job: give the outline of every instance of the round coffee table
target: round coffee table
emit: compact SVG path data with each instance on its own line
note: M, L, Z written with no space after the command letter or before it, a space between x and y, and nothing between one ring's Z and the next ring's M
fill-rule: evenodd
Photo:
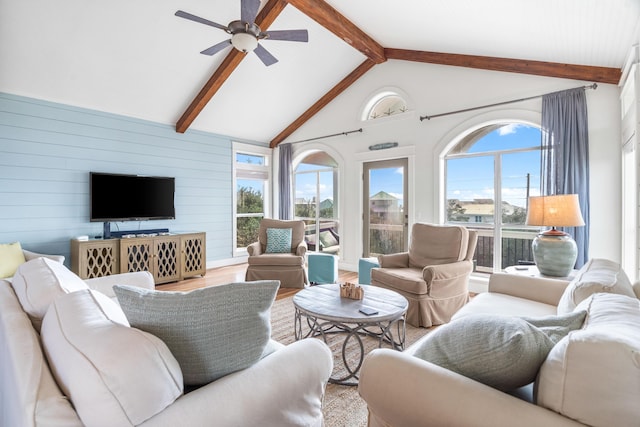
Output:
M394 291L374 286L364 286L364 300L356 300L340 297L339 284L310 286L298 292L293 298L295 310L295 339L299 340L304 338L321 336L327 344L327 334L341 333L346 335L342 347L342 358L347 374L342 377L331 377L329 382L345 385L357 385L358 373L364 359L365 353L362 337L369 336L378 340L378 347L388 344L392 349L403 351L405 343L405 316L408 306L408 300ZM351 340L356 340L359 351L355 366L350 365L347 358L347 347ZM369 308L378 313L367 315L359 311L364 308ZM303 323L307 323L308 331L303 333Z

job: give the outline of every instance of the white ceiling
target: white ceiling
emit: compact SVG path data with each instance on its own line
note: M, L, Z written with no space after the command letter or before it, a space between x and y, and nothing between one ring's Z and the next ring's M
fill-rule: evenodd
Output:
M240 17L240 0L114 0L108 1L64 0L0 0L0 91L140 118L174 125L223 59L230 48L212 57L198 54L204 49L229 37L223 31L173 16L180 9L225 25ZM326 0L336 9L384 47L621 68L632 45L637 42L640 19L640 0L396 0ZM266 68L253 53L246 57L189 128L256 141L270 141L365 59L363 55L293 7L288 5L269 29L273 30L307 28L309 32L309 43L270 41L261 42L280 62Z

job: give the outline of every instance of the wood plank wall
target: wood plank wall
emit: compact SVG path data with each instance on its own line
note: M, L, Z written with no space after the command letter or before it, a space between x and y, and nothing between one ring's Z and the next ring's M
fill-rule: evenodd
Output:
M222 260L232 257L232 149L231 138L192 130L184 134L177 134L171 124L162 124L9 94L0 93L0 243L19 241L26 250L65 255L69 266L70 238L81 235L102 235L102 223L89 222L89 171L166 176L173 176L176 180L176 220L112 223L112 229L129 230L157 228L168 228L172 231L205 231L207 235L207 260Z

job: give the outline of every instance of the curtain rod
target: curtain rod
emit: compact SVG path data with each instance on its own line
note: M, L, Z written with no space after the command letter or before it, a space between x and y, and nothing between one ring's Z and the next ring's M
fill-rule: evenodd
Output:
M345 136L349 134L359 132L363 132L363 131L362 127L360 129L342 132L323 136L308 139L291 142L291 144L292 144L311 141L321 139L332 137L336 136L345 135Z
M507 101L475 107L459 110L428 116L421 116L419 121L428 120L435 118L450 115L482 109L492 107L525 101L542 97L550 93L546 94L534 96ZM583 88L584 89L597 89L597 83L593 83L592 85L588 85L574 88L575 89Z

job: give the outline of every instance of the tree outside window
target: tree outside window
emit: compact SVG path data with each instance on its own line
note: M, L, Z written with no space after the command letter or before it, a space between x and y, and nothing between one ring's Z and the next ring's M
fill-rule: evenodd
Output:
M269 207L270 171L269 167L271 151L267 148L238 143L234 143L234 178L235 192L234 217L235 221L234 234L235 241L234 250L234 255L245 255L247 246L258 240L258 232L261 219L268 215Z

